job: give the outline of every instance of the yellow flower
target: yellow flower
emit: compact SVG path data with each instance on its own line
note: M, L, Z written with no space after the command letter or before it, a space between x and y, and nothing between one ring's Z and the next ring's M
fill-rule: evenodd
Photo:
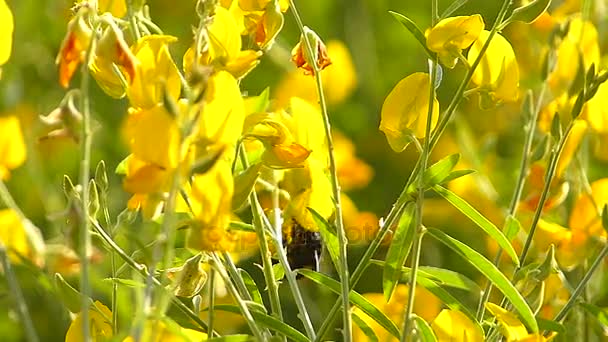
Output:
M68 24L68 30L62 42L59 53L55 61L59 66L59 83L65 88L67 88L72 77L80 63L83 62L93 34L92 29L84 17L88 11L87 7L82 6Z
M429 103L429 95L430 79L427 73L418 72L408 76L400 81L391 91L386 98L382 107L380 129L386 136L389 144L394 151L399 152L403 151L411 141L413 135L420 139L425 137L426 126L427 122ZM439 113L439 102L433 97L433 109L431 123L431 131L436 125Z
M367 164L356 156L354 144L346 137L338 131L332 131L333 136L334 150L339 181L342 190L347 191L353 189L362 188L366 186L373 176L373 169Z
M554 69L548 77L548 83L553 93L557 95L567 91L576 77L577 72L579 68L579 55L583 60L583 65L586 71L593 63L598 67L600 60L600 53L598 41L598 33L593 23L581 19L580 15L576 15L570 22L568 32L558 47L556 64Z
M595 150L595 156L603 161L608 160L608 111L606 108L605 102L608 95L608 85L604 83L599 86L599 87L594 97L585 104L581 116L584 119L588 122L590 127L597 135Z
M436 52L439 56L442 63L449 68L453 68L456 64L459 56L462 52L462 50L468 48L479 36L484 27L483 18L478 14L467 16L452 17L441 20L437 25L426 31L426 43L429 50Z
M462 312L448 309L443 309L433 322L431 326L439 342L472 342L483 341L483 332L480 327L473 322Z
M399 327L402 325L405 308L407 304L409 289L409 285L399 284L390 300L386 302L384 295L380 293L367 293L362 295L371 302L384 313ZM416 299L413 310L413 312L428 322L432 321L439 313L441 304L438 298L424 288L416 286ZM376 334L379 341L398 341L376 322L357 308L353 312L358 315L361 319L371 327ZM358 342L361 341L367 341L365 334L355 325L353 331L353 340Z
M275 0L238 0L238 4L240 8L244 11L261 11L265 9L269 3L273 2ZM286 12L289 7L289 0L280 0L278 1L280 8L281 12Z
M570 228L574 231L580 231L591 236L606 236L606 233L602 227L600 216L601 211L604 205L608 204L608 178L603 178L596 181L591 184L591 194L581 194L576 201L572 210L569 222Z
M236 21L231 13L226 9L222 7L217 7L214 15L212 24L208 27L208 35L209 39L206 51L201 51L200 58L198 62L199 65L212 66L217 69L229 71L235 78L241 78L254 68L259 62L258 58L261 56L261 52L257 52L253 50L241 50L242 46L240 31ZM187 50L183 58L183 67L187 77L191 75L195 57L195 47L193 46Z
M9 171L18 167L23 164L26 158L26 147L23 138L18 118L15 116L9 116L5 117L0 117L0 180L4 180L8 179L10 175Z
M191 329L187 329L180 326L176 323L168 319L158 320L147 319L144 325L143 333L136 340L131 336L126 337L122 342L146 341L147 342L190 342L207 340L207 334Z
M12 12L4 0L0 0L0 67L7 62L11 54L12 47L13 33L14 25Z
M327 43L328 56L331 56L332 64L321 72L323 83L323 90L327 100L328 104L333 105L341 103L351 95L357 85L357 77L349 50L341 41L332 40ZM288 106L289 102L292 97L298 97L316 105L319 101L314 79L294 70L286 75L277 86L274 95L275 99L274 104L274 108L283 108Z
M519 95L519 71L518 66L512 46L504 37L496 33L473 75L472 80L474 83L488 91L494 100L505 101L516 101ZM489 31L483 30L477 39L470 48L467 58L469 65L473 63L489 36Z
M126 90L132 107L149 108L153 107L157 104L162 102L165 91L171 99L178 100L181 90L181 81L179 72L171 56L168 48L168 44L177 41L175 37L163 35L150 35L140 38L132 49L133 53L139 62L135 70L135 74L131 86Z
M519 341L523 338L527 337L528 333L526 328L524 325L514 313L508 311L497 305L493 303L487 303L486 307L491 314L495 317L500 325L501 332L508 342Z
M13 210L7 209L2 209L0 212L0 242L7 248L9 257L13 263L20 263L22 258L28 258L33 260L34 252L30 246L27 235L19 217Z
M90 332L89 334L92 341L100 341L111 338L113 334L111 319L112 319L112 313L105 305L98 301L95 301L94 306L88 310L89 324ZM66 334L65 342L78 342L85 341L83 334L82 321L82 313L79 313L72 322Z
M245 11L241 12L244 29L241 35L248 35L253 38L257 46L261 49L265 49L271 45L283 26L284 22L284 18L280 7L271 2L269 2L263 10L251 11ZM237 16L239 17L238 22L241 16Z

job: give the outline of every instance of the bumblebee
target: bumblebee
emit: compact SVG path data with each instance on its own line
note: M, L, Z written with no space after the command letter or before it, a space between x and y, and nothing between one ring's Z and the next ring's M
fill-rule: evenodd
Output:
M283 241L285 242L287 253L287 258L291 268L294 269L307 268L315 271L319 271L319 264L322 248L322 242L320 233L308 230L303 227L294 219L292 222L291 227L289 227L283 231ZM303 277L298 273L297 278Z

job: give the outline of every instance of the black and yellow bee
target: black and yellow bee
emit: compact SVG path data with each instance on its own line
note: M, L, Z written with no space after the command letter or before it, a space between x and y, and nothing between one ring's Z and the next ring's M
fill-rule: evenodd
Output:
M319 265L322 248L322 242L320 233L308 230L303 227L294 219L290 227L286 227L283 232L283 240L285 244L287 252L287 258L291 268L294 269L307 268L315 271L319 271ZM302 277L298 274L297 279Z

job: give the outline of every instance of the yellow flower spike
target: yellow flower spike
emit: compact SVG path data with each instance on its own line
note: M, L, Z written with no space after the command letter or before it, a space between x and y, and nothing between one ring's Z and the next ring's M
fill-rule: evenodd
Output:
M203 111L199 121L199 137L203 140L219 144L232 146L236 144L241 135L245 118L244 107L244 103L236 79L229 73L225 71L218 71L209 78L203 101Z
M7 62L11 54L12 48L13 33L14 25L12 12L4 0L0 0L0 67Z
M570 228L574 231L579 231L587 234L591 236L606 236L606 233L602 227L600 216L601 211L606 204L608 204L608 178L603 178L596 181L591 184L591 195L583 193L577 199L571 212L569 223Z
M525 326L514 313L508 311L497 305L493 303L488 302L486 305L487 310L496 318L500 325L500 329L507 342L512 342L519 341L529 335Z
M483 333L480 327L474 323L463 313L459 311L447 309L443 309L433 322L431 326L439 342L472 342L483 341Z
M427 73L418 72L408 76L400 81L391 91L386 98L382 107L380 129L386 136L390 147L396 152L400 152L404 150L411 141L412 135L420 139L425 138L425 133L428 113L430 78ZM436 98L434 98L431 126L431 131L436 125L439 113L439 104Z
M113 16L117 18L121 18L125 16L127 9L125 0L98 0L98 9L99 13L110 12Z
M496 32L477 69L475 71L472 77L472 81L478 86L489 89L490 95L496 100L503 101L514 101L518 99L519 95L519 69L512 46L504 37ZM478 56L490 33L489 31L483 30L478 38L470 48L467 59L471 65Z
M478 14L470 16L464 16L452 17L441 20L438 24L426 32L426 43L429 50L436 52L439 56L441 61L446 67L451 68L455 66L462 51L470 46L479 36L484 27L483 18Z
M323 89L327 99L328 104L333 105L341 103L349 97L355 89L357 85L357 77L351 55L347 47L343 42L336 40L332 40L327 43L328 56L331 56L332 64L327 68L321 72L323 80ZM292 97L299 97L315 105L319 102L316 87L315 80L297 71L293 71L286 75L281 81L274 92L275 99L274 104L275 108L283 108L288 106L289 102Z
M160 104L148 109L138 109L130 108L128 117L126 121L124 130L126 139L132 154L142 161L155 165L165 170L176 168L181 158L179 149L180 137L179 129L175 120L167 111L164 105Z
M559 158L556 168L556 174L555 172L556 179L561 179L564 172L570 163L582 140L587 130L587 122L580 119L576 119L573 124L573 126L566 140L564 148Z
M90 333L89 335L92 341L99 341L111 338L113 336L111 318L112 320L112 313L109 308L97 300L94 304L95 308L90 308L88 313L89 321ZM80 312L72 322L65 336L65 342L78 342L85 341L84 339L82 325L82 315Z
M136 69L139 62L129 48L126 42L122 31L114 23L109 23L98 43L95 52L95 56L89 68L93 76L101 88L109 95L115 98L122 98L125 94L125 86L131 85L135 77ZM113 68L113 64L117 65L121 74L117 75ZM127 84L123 84L121 76L125 79Z
M66 35L63 40L56 61L59 66L59 83L65 88L69 87L69 83L79 64L84 61L85 56L93 34L92 29L84 18L88 11L88 7L84 6L80 8L75 17L72 18L68 24L68 29Z
M153 107L157 104L162 102L163 95L166 91L170 98L178 100L181 90L181 81L179 72L169 52L168 44L175 42L177 38L165 35L150 35L141 38L132 49L133 53L139 62L136 68L136 73L131 85L127 90L127 94L131 103L132 107L147 108Z
M10 175L10 171L22 165L26 158L26 145L25 145L20 126L19 119L15 116L9 116L5 117L0 117L0 180L4 180L8 179Z

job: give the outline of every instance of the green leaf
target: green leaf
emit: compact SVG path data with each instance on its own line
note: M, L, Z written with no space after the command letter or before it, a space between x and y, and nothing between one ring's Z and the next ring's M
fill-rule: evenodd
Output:
M434 281L440 285L456 289L463 290L473 293L481 293L481 289L479 287L477 283L465 276L459 273L450 270L439 268L427 266L420 266L419 270L424 277Z
M249 335L239 334L237 335L227 335L219 337L210 338L204 341L211 342L252 342L256 340L251 336Z
M403 15L392 11L388 12L399 21L409 32L413 34L414 38L418 41L428 55L429 59L434 60L435 58L435 53L428 49L426 45L426 38L423 33L413 21L407 17Z
M130 156L126 156L122 161L121 160L115 169L115 174L122 175L126 175L127 165Z
M362 295L353 290L350 291L349 298L350 302L356 306L385 329L392 335L397 338L399 338L400 334L399 330L393 321L391 320L381 311ZM299 269L297 272L318 284L325 286L326 288L339 295L341 292L341 286L339 282L323 274L306 269Z
M313 219L317 225L323 241L325 247L328 251L335 268L339 272L340 268L339 257L339 241L335 229L317 212L313 208L307 207L308 211L312 214Z
M414 322L415 320L416 324L419 333L418 335L419 339L423 342L433 342L437 341L437 339L433 331L429 325L424 319L420 317L415 314L413 314Z
M262 165L261 163L257 163L252 165L234 178L234 194L232 198L232 208L237 209L241 207L247 200L260 174L260 170Z
M290 341L294 341L309 342L308 338L297 330L285 323L279 320L274 317L264 313L255 310L251 310L250 312L256 323L279 333L286 336ZM235 305L229 305L222 304L214 306L214 310L223 311L240 314L241 312L239 307Z
M497 227L467 202L446 188L439 186L434 186L433 190L441 196L443 197L462 213L470 219L479 227L487 233L491 238L495 240L498 244L511 258L516 265L519 265L519 260L513 247L509 241Z
M605 231L608 232L608 204L605 204L602 210L602 225Z
M414 203L409 203L405 208L395 232L390 246L385 259L382 282L384 297L387 302L391 297L401 276L402 267L410 251L412 246L415 229L414 211L415 207Z
M455 170L451 172L450 173L440 184L444 184L459 178L476 172L475 170L469 169L464 169L462 170Z
M523 297L511 283L504 274L482 255L463 243L453 238L441 231L433 228L428 228L428 233L455 252L484 275L487 279L491 281L494 286L502 292L505 297L509 300L520 315L523 321L533 333L538 332L538 326L533 313Z
M256 233L255 229L253 225L242 222L235 221L231 221L229 224L229 229L234 230L236 230L245 232L249 232Z
M448 17L459 9L469 1L467 0L454 0L456 1L452 2L440 16L440 19L444 19Z
M522 228L520 222L512 215L508 215L510 216L507 216L503 230L505 233L506 238L510 241L511 241L515 238L518 233Z
M282 265L283 264L277 263L272 266L273 271L275 278L276 281L279 281L283 279L285 275L285 271Z
M537 318L538 325L540 331L552 331L562 335L566 333L566 329L564 325L558 322L551 320L545 319L538 317Z
M504 21L503 28L507 24L516 21L527 23L531 23L535 21L542 13L546 11L550 4L552 0L535 0L521 7L515 9L511 15Z
M591 304L581 302L581 303L578 304L584 309L592 316L604 327L608 327L608 310L605 308L601 308Z
M367 337L367 341L373 342L377 342L379 341L374 331L360 316L355 313L352 314L353 321L361 330L365 335Z
M73 287L63 278L61 274L55 272L55 287L57 291L62 302L63 302L70 312L75 313L79 313L82 309L82 294ZM91 304L94 302L89 298Z
M253 301L255 302L263 305L263 301L259 290L255 282L251 276L243 269L239 269L238 271Z
M146 287L146 284L140 281L132 280L133 279L115 278L104 278L103 281L113 282L117 284L131 288L137 288L142 289Z
M547 154L549 150L549 135L544 135L544 136L534 149L534 150L531 157L530 158L530 163L533 163L544 158Z
M460 154L451 154L432 165L424 171L423 179L425 187L429 188L435 185L440 184L450 175L450 173L458 162L460 158Z
M426 289L438 298L451 309L459 311L463 313L469 317L472 322L477 322L475 315L469 308L462 303L446 290L433 281L427 278L423 277L417 277L417 284L425 288Z

